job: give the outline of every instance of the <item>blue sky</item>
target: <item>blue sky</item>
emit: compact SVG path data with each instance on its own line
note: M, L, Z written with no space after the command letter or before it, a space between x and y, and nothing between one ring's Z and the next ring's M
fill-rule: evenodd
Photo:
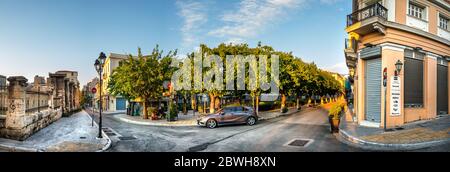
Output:
M41 75L48 76L48 72L53 72L59 70L72 70L79 71L79 79L83 85L96 75L93 65L95 59L101 51L108 53L137 53L137 47L141 47L145 53L149 53L157 43L165 51L178 49L179 54L185 54L196 49L201 42L211 46L215 46L222 42L247 43L254 47L260 40L263 44L272 45L276 50L289 51L308 62L314 61L319 67L342 73L347 73L344 61L343 48L346 35L344 30L346 17L351 11L351 1L345 0L188 0L53 0L0 0L0 75L22 75L31 80L34 75Z

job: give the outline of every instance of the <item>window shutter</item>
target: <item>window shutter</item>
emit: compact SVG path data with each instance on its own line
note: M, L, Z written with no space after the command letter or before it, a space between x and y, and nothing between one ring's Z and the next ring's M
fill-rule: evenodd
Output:
M404 71L404 82L405 86L404 88L405 106L410 107L422 107L423 105L423 77L424 79L423 69L424 69L422 60L418 60L422 57L422 59L424 55L419 53L414 53L414 57L420 58L418 59L414 58L405 58ZM408 56L407 52L405 50L405 56Z

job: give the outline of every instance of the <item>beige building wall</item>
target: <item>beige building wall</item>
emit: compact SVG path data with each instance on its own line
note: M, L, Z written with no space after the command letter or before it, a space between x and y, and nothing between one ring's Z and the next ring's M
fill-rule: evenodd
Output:
M392 27L386 27L383 34L374 30L372 33L361 35L358 46L358 52L365 47L366 43L382 46L382 70L387 66L388 72L386 106L387 120L386 118L387 127L393 127L400 126L406 123L422 120L432 119L437 116L437 90L437 56L445 57L450 55L450 46L446 43L439 41L435 38L431 39L432 36L423 36L417 32L410 32L403 30L395 29ZM395 64L398 59L404 63L404 48L412 49L419 46L427 54L424 60L424 79L423 108L402 108L400 116L391 116L390 108L390 78L394 76ZM365 119L365 60L358 58L355 74L354 93L355 98L354 102L356 115L360 125ZM428 28L428 32L436 36L438 31L438 14L441 13L450 17L450 12L427 0L413 0L426 7L426 11ZM408 11L408 4L410 0L395 0L395 22L403 25L407 25ZM381 120L380 127L384 127L384 99L384 89L382 86L381 101ZM404 67L399 75L401 79L402 87L402 93L404 96ZM404 107L404 97L402 95L400 105ZM450 82L450 70L448 78ZM358 1L361 3L366 1ZM450 83L449 88L450 93Z
M399 126L404 124L404 118L405 114L403 108L400 112L400 116L391 116L391 108L390 110L391 102L391 95L390 97L391 91L390 87L391 81L391 77L395 76L395 63L399 60L403 62L404 60L404 51L399 49L395 49L387 48L387 47L382 49L382 69L387 68L387 77L388 75L387 84L387 94L386 104L387 108L384 105L384 103L381 104L381 122L380 126L384 128L384 113L385 107L386 109L386 113L387 119L386 123L387 127L392 127ZM403 92L404 88L404 79L403 70L402 70L399 75L400 77L401 85L401 89ZM404 99L403 96L400 100L400 107L404 107ZM381 101L385 100L385 98L384 87L382 91L382 96Z
M364 78L365 76L365 64L364 60L360 59L358 59L357 78L358 78L357 83L357 93L355 101L357 101L357 115L358 123L365 119L365 95L365 86L364 88L365 82Z

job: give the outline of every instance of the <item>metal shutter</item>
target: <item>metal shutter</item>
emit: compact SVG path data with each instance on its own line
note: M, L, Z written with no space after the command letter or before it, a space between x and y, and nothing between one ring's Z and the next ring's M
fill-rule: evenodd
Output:
M375 58L377 59L366 60L365 73L366 73L365 78L365 113L365 117L366 121L381 122L381 102L382 68L382 63L381 58Z
M448 67L443 65L438 64L437 69L437 114L448 114Z
M404 71L404 83L405 87L404 88L405 106L410 107L410 106L415 107L422 107L423 105L423 73L424 69L423 65L423 61L419 59L405 58Z
M117 98L116 101L116 110L126 110L126 100L123 98Z

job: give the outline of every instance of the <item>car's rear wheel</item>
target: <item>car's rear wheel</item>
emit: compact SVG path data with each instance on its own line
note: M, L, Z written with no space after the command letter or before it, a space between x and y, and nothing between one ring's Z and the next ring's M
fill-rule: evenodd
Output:
M207 119L206 126L207 127L212 129L217 127L217 121L216 121L213 119L209 119L208 121Z
M252 117L247 118L247 122L246 120L247 125L252 126L253 124L254 126L256 122L256 118Z

